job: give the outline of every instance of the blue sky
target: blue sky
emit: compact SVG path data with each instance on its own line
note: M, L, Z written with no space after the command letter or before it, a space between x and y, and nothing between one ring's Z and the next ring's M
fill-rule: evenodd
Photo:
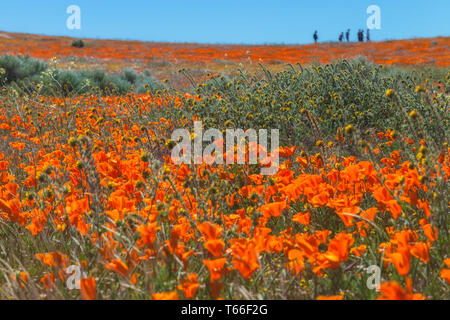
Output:
M366 28L366 21L369 16L366 12L368 5L378 5L381 10L381 30L371 30L371 40L397 39L419 37L450 36L450 0L419 1L415 0L285 0L260 1L248 0L166 0L162 1L146 0L111 1L99 0L0 0L0 30L4 31L33 33L51 35L65 35L75 37L129 39L155 41L182 42L255 44L274 43L311 43L314 30L318 30L320 41L336 41L340 32L350 28L352 41L356 39L356 29ZM66 12L68 5L78 5L81 10L81 30L68 30L65 22L69 16Z

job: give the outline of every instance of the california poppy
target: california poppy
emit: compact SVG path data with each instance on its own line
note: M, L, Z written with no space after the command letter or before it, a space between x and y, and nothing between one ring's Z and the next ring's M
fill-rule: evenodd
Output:
M89 278L85 278L80 280L80 291L83 297L87 300L95 300L96 298L96 282L94 278L90 277Z

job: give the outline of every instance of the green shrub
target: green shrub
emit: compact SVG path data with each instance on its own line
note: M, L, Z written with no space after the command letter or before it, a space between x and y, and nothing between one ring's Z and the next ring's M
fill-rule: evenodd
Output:
M219 76L199 84L194 90L202 100L189 102L183 112L190 112L188 118L195 114L205 122L204 126L225 129L224 123L230 118L234 128L280 128L280 143L313 146L320 139L334 139L335 132L351 124L370 135L374 129L381 130L394 129L403 133L410 125L408 115L411 110L416 110L424 120L424 128L438 143L442 143L444 136L443 132L448 132L448 97L442 94L448 90L450 84L446 72L439 72L426 69L415 71L373 64L361 59L356 59L351 61L343 60L330 64L312 65L304 68L291 66L283 71L273 74L264 68L261 77L250 76L244 72L231 80ZM386 96L387 89L394 89L396 99L391 99ZM427 93L422 95L414 90L420 84ZM442 121L426 121L438 117ZM215 98L216 93L221 99Z
M33 76L41 73L47 69L47 65L43 62L36 59L32 58L27 55L23 56L4 55L0 57L0 68L4 69L5 73L3 77L6 83L16 82L22 80L24 80Z
M125 69L121 75L122 78L127 81L131 83L135 83L137 78L137 75L134 71L129 69Z
M74 39L73 41L72 39L71 46L78 48L82 48L85 47L85 42L81 39Z
M52 95L60 95L67 96L73 94L82 94L89 93L104 94L111 93L123 95L131 91L139 93L153 92L164 87L146 71L142 74L138 74L129 68L118 74L107 74L103 71L98 69L94 70L84 70L74 71L54 69L55 70L49 70L47 65L42 61L26 56L18 56L6 55L0 57L0 68L5 69L0 86L12 86L24 94L30 93L39 89L39 94Z

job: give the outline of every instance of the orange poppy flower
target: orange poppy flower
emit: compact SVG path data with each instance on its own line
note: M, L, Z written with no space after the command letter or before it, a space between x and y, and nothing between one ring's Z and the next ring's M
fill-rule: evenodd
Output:
M360 256L363 254L367 246L365 245L360 245L360 246L352 248L350 251L350 253L355 255L359 257Z
M322 267L326 268L330 267L334 269L338 267L340 263L346 261L348 257L349 251L349 247L353 244L354 240L351 234L348 234L344 232L341 232L331 239L328 245L328 251L321 255L322 261L325 257L324 263Z
M279 155L282 157L289 157L293 155L296 149L296 146L291 146L293 147L279 147Z
M432 224L426 224L422 225L422 228L426 237L432 242L436 241L438 238L438 234L437 229L436 227L431 225Z
M237 241L232 244L233 265L235 269L237 269L245 279L250 278L254 271L258 269L260 266L258 262L258 258L257 253L253 244L249 242Z
M309 225L311 213L309 212L304 212L306 213L299 212L293 216L292 221L302 224L307 225Z
M175 289L174 291L157 293L152 294L152 299L155 300L179 300L178 292Z
M415 242L410 251L412 255L424 262L426 262L426 263L430 261L429 252L429 245L426 244L428 243L420 242Z
M221 227L218 225L214 223L207 221L202 223L197 226L198 230L204 234L206 238L206 240L213 240L218 238L221 234Z
M212 282L220 280L221 277L228 272L228 269L224 266L228 259L224 258L220 258L218 259L212 260L208 260L204 259L203 262L208 269L210 273L210 281Z
M266 204L260 207L260 211L262 212L264 216L268 218L273 217L278 217L281 215L283 208L284 210L287 206L287 205L285 201L281 201L277 202Z
M94 278L90 277L89 278L85 278L80 280L80 291L83 297L87 300L95 300L96 298L96 282Z
M50 273L51 274L46 273L40 280L40 281L44 286L46 290L50 290L54 285L55 281L56 278L55 278L54 274Z
M407 290L403 289L396 281L385 282L381 284L380 289L381 294L378 296L377 300L423 300L426 298L419 293L412 293L412 285L409 277L407 280Z
M399 275L403 276L407 275L410 269L410 252L409 248L401 248L396 252L392 253L389 257L389 260L392 262L396 269Z
M440 272L440 277L444 279L447 283L448 284L450 284L450 269L442 269Z
M343 300L343 295L339 295L327 296L321 295L317 297L317 300Z
M35 255L37 259L39 259L42 263L51 267L66 268L69 264L69 259L67 255L59 253L60 252L52 252L44 254L39 253Z
M137 230L140 234L141 237L138 242L138 245L142 246L145 245L151 248L153 245L156 239L156 231L160 230L161 228L159 225L158 227L156 222L152 222L145 225L142 225L137 228Z
M185 280L182 284L178 284L178 289L183 291L183 293L186 299L192 299L194 296L196 291L200 285L198 282L196 273L192 273L187 276L186 282Z
M223 247L224 249L225 243L220 239L213 239L205 242L204 245L205 249L207 249L213 256L217 257L222 256L223 252Z
M290 249L288 253L288 258L290 261L286 264L286 268L291 271L292 275L298 275L304 268L304 256L300 250L296 249Z
M12 210L9 204L4 200L0 198L0 210L2 210L7 213L10 214L12 213Z
M124 263L121 259L117 258L106 264L105 267L107 269L117 273L125 277L128 276L129 270L128 266Z

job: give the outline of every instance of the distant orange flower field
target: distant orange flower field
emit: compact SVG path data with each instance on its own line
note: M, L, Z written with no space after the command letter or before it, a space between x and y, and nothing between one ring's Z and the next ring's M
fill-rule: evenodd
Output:
M363 56L376 63L391 65L399 64L416 65L434 65L440 67L450 67L450 37L444 37L387 41L363 43L328 43L301 45L218 45L182 43L166 43L112 40L86 39L88 45L81 49L70 46L72 39L67 37L57 37L26 34L7 33L3 32L0 36L0 54L25 54L42 59L59 58L73 56L94 58L108 60L164 60L172 62L196 62L209 63L215 60L226 60L244 63L271 63L275 62L296 63L329 63L338 59L346 59Z

